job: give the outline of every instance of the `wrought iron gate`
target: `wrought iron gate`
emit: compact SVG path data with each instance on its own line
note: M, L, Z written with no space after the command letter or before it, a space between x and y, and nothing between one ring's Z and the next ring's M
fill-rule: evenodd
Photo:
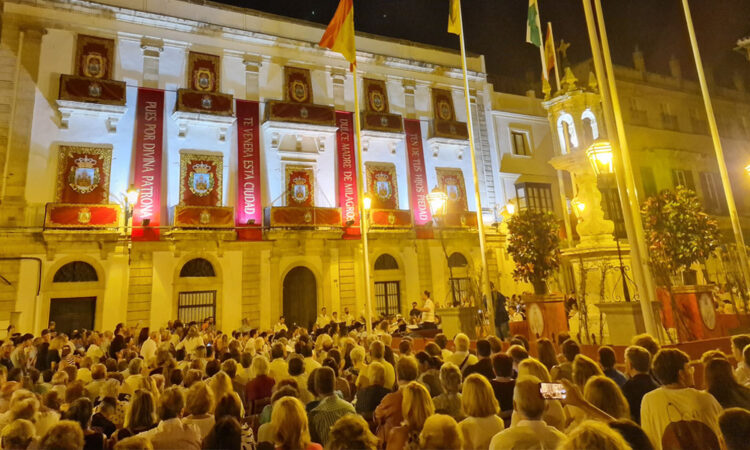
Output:
M201 322L205 319L211 317L215 318L216 310L216 291L193 291L189 292L180 292L178 298L178 319L185 324L192 322Z
M401 311L399 281L387 281L385 282L375 282L376 312L381 315L389 316L397 314Z

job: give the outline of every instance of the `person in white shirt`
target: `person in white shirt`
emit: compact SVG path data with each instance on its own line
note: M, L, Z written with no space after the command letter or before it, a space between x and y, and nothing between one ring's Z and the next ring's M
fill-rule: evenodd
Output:
M732 349L734 358L737 362L737 366L734 373L738 383L750 388L750 335L738 335L733 337L732 338Z
M280 342L274 342L271 349L271 356L272 360L269 366L269 376L274 379L277 383L283 379L289 378L288 367L287 361L285 360L284 347Z
M194 424L184 424L180 418L180 415L185 405L184 398L178 387L170 387L159 397L159 408L160 422L156 427L137 435L150 440L152 445L155 450L164 449L173 449L178 448L188 450L201 450L201 435L199 430Z
M318 328L322 328L330 324L331 320L331 317L327 315L326 311L326 307L322 307L324 308L321 308L321 312L317 319L315 323Z
M142 344L140 352L140 356L148 363L155 357L156 351L161 338L158 331L151 331L147 340Z
M565 435L555 428L546 424L542 419L547 406L539 391L541 382L538 378L531 376L525 376L518 379L515 385L513 399L514 411L520 419L517 424L498 433L490 440L489 450L497 450L511 448L534 448L553 449L557 447L558 443L565 439Z
M450 362L458 366L461 371L467 367L475 364L478 362L478 358L470 353L469 352L470 341L467 335L459 333L455 336L454 341L456 351L447 358L445 362Z
M470 375L464 380L461 401L463 412L468 416L458 424L459 431L463 439L463 449L486 449L495 435L504 429L504 421L497 415L500 411L499 404L494 394L493 389L488 380L482 375L475 373Z
M435 319L435 306L433 302L430 297L430 291L425 290L422 296L423 304L422 308L416 308L422 313L421 320L421 328L436 328Z
M273 329L274 333L275 334L288 331L288 329L285 323L285 318L284 316L280 316L279 321L275 324Z
M353 315L351 314L350 313L348 307L344 307L344 311L342 316L342 320L345 324L348 327L352 325L354 321L355 320Z
M646 394L643 398L641 406L641 426L653 444L656 450L661 450L663 446L662 440L665 435L665 431L673 422L684 421L697 421L707 425L710 430L714 432L717 438L721 435L718 423L718 418L722 411L721 406L711 394L691 388L694 384L693 374L694 370L690 363L688 355L678 349L666 348L660 350L656 355L653 362L653 370L654 374L662 386ZM696 443L698 448L702 447L701 443Z

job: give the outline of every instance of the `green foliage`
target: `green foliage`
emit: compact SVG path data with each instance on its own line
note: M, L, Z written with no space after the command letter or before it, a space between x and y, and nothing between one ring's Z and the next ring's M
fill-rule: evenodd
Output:
M704 263L718 246L719 230L715 220L703 212L701 203L694 191L679 185L674 191L666 190L657 195L648 199L642 206L642 211L647 242L652 262L656 269L665 273L675 274L681 269L688 269L695 263Z
M509 234L508 239L508 252L512 257L516 265L513 273L514 279L530 282L535 285L543 282L556 271L560 263L559 237L558 232L559 224L553 213L527 209L512 216L508 223Z

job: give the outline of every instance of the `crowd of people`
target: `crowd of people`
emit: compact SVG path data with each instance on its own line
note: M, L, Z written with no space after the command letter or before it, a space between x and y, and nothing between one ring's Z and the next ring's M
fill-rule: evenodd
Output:
M57 333L52 325L38 336L14 333L0 344L0 442L3 449L308 449L649 449L694 448L739 450L750 448L750 335L733 336L731 356L712 350L695 363L679 349L663 348L649 335L636 336L624 354L624 366L617 365L615 350L602 345L595 360L582 354L580 344L563 334L554 342L543 338L530 343L518 335L504 341L492 335L473 344L464 333L449 339L440 333L417 352L413 339L401 338L396 344L390 334L364 334L339 323L320 323L315 332L283 325L266 332L245 328L224 334L211 322L184 324L176 320L160 331L119 325L113 331ZM693 386L696 366L704 371L705 386Z

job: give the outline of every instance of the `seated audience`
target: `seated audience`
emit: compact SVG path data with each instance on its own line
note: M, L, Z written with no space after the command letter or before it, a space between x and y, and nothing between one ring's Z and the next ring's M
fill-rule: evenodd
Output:
M298 399L291 397L286 397L279 400L274 406L271 421L273 427L274 445L277 450L323 450L322 446L311 441L308 423L307 415L302 404Z
M464 450L481 449L487 448L493 436L505 428L502 419L498 417L499 409L498 403L494 396L490 383L481 374L471 374L463 381L462 400L462 408L467 417L458 424Z
M593 376L587 382L584 389L584 398L593 405L616 419L630 419L629 405L626 399L615 382L611 378L604 376Z
M458 449L467 448L462 445L461 436L458 429L458 425L454 419L448 415L438 414L432 414L425 422L419 437L419 447L422 449Z
M554 381L565 379L572 381L572 374L573 362L575 358L580 352L580 348L577 342L572 339L568 339L561 344L561 351L564 358L564 361L560 363L551 370L551 376Z
M706 362L704 373L704 380L706 387L706 391L714 397L724 409L735 407L750 409L750 389L738 383L734 375L733 369L729 361L722 359L714 359Z
M183 424L180 418L180 415L184 407L184 399L180 390L176 387L171 387L160 395L158 413L160 421L156 427L148 431L143 432L138 435L148 438L151 442L155 450L180 448L183 449L201 449L201 437L199 429L195 426L190 424Z
M640 424L641 401L644 395L658 387L658 385L651 375L651 361L652 355L643 347L631 345L625 351L626 372L630 377L621 388L624 395L628 402L632 418L636 423Z
M604 375L611 379L616 383L618 387L622 387L627 380L626 376L621 372L615 368L616 360L616 356L612 347L606 346L602 346L598 348L599 362L604 373Z
M397 365L398 373L398 390L385 396L377 407L374 412L374 420L376 427L376 433L381 443L384 443L387 439L391 429L400 425L403 420L402 408L403 400L403 390L406 385L417 379L418 373L417 365L415 360L411 358L402 358Z
M750 446L749 438L750 434L750 410L739 408L728 408L721 413L718 420L720 430L727 450L747 450Z
M328 444L325 450L348 450L352 449L363 450L376 450L378 441L376 437L371 432L366 421L361 417L357 415L346 415L336 421L336 423L331 427Z
M414 448L418 448L419 444L419 437L425 422L435 411L432 401L426 388L414 380L403 388L402 412L403 410L403 424L390 430L386 442L385 450L397 450Z
M462 401L460 392L462 380L461 372L457 366L451 363L445 363L440 370L440 378L444 393L433 399L434 406L437 413L451 415L458 423L466 417L462 408Z
M385 379L385 369L381 363L376 362L371 364L369 371L372 377L370 385L365 388L358 391L356 395L355 411L359 414L367 421L371 421L376 408L381 402L385 396L391 393L391 390L384 387Z
M619 419L608 423L609 427L616 431L622 436L632 449L645 450L653 450L653 445L641 427L634 422L628 419Z
M494 374L492 366L491 357L492 352L490 344L488 340L481 339L476 342L478 362L465 368L462 372L462 376L465 378L474 373L477 373L485 377L488 381L494 378Z
M470 342L469 337L462 333L458 333L454 338L455 352L443 359L445 362L449 362L457 366L462 371L466 368L478 362L477 357L469 352Z
M327 444L331 426L341 417L348 414L354 414L355 410L353 406L345 400L340 398L334 393L336 380L334 372L331 368L324 366L317 370L315 374L315 389L320 400L319 404L309 413L310 430L313 441L320 443L324 446Z
M626 440L616 431L601 422L588 420L583 422L575 428L557 448L559 450L601 449L602 450L629 450L630 447Z
M735 375L737 382L747 387L750 387L750 349L747 354L749 357L745 358L745 352L750 344L750 335L744 334L742 335L737 335L732 337L732 353L737 363L735 371Z

